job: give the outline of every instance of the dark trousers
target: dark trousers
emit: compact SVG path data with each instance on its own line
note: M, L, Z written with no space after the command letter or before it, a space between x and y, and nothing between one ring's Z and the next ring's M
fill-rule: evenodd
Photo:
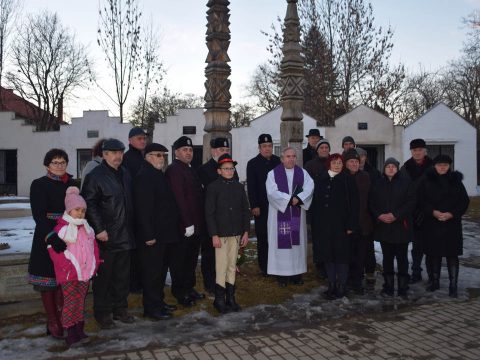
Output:
M148 312L152 312L162 309L164 302L164 289L166 276L165 265L166 245L158 242L151 246L142 246L137 249L137 253L139 258L141 278L143 286L143 303L144 311Z
M182 237L182 241L173 243L167 243L165 246L165 254L161 277L162 276L165 279L168 271L170 271L171 282L171 291L172 295L178 299L183 299L186 295L187 290L185 286L184 274L185 242Z
M415 274L421 274L422 269L421 266L424 251L423 246L423 239L422 234L420 230L414 227L413 234L413 238L411 254L412 258L412 273Z
M214 292L216 280L215 257L215 249L213 245L211 237L207 236L203 236L201 243L201 270L205 289L211 292Z
M257 239L257 251L258 263L260 270L263 274L267 274L268 256L268 237L267 233L258 233L257 231L256 235Z
M139 256L136 248L129 251L131 252L130 253L131 258L130 263L130 292L134 292L141 291L142 287L141 276L140 271L141 273L141 266Z
M174 253L170 260L170 269L172 270L171 266L173 262L178 263L173 266L178 266L178 275L176 281L172 278L172 294L178 299L182 299L187 293L187 291L195 287L196 283L196 270L201 242L201 237L197 235L194 235L190 237L182 237L182 239L174 249Z
M93 306L95 314L109 314L116 311L128 308L128 299L130 280L130 250L116 252L104 251L100 251L100 258L104 261L100 266L96 277L93 277L93 298L94 302Z
M334 263L326 262L325 264L325 268L327 275L329 283L337 283L343 285L345 285L347 281L349 266L348 264Z
M364 267L365 273L374 273L376 269L376 263L375 250L374 243L373 234L368 234L370 235L365 235L363 236L365 244L365 260Z
M383 255L383 268L384 274L394 274L394 260L396 257L397 263L397 269L399 275L408 275L408 243L396 244L381 242L381 246Z

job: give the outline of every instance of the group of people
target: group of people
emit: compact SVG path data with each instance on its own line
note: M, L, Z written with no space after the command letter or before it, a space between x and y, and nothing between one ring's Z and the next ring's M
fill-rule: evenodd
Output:
M36 224L29 266L29 281L41 295L47 318L47 333L56 338L65 338L68 346L87 340L84 330L84 301L92 278L94 318L102 329L114 328L116 321L131 323L135 320L128 312L127 296L131 292L142 292L144 316L156 320L170 318L178 305L165 303L164 289L167 273L171 275L171 293L181 306L190 307L206 295L196 290L196 266L201 253L201 272L205 291L214 296L213 306L220 313L241 310L235 298L236 261L240 247L246 246L249 240L250 218L254 217L259 270L263 276L275 276L280 287L303 284L302 274L307 271L307 221L310 225L314 261L319 274L328 278L327 299L345 296L349 286L356 292L363 292L363 278L375 272L374 240L380 241L383 253L384 295L394 295L394 262L397 258L398 294L405 297L409 282L420 281L422 257L425 253L430 292L438 289L442 257L447 257L451 296L457 296L458 257L462 252L461 217L468 207L468 199L460 173L451 170L451 158L441 154L432 161L426 154L426 143L419 138L411 142L412 157L402 168L393 157L385 161L383 175L368 163L366 151L357 147L351 137L343 138L343 154L330 154L330 145L315 128L309 131L307 148L303 151L304 169L297 165L297 155L294 148L283 148L280 158L274 154L271 134L261 134L258 138L258 155L247 162L247 192L238 180L228 138L219 137L211 141L211 159L197 169L192 168L193 146L190 137L182 136L173 143L174 160L166 167L167 147L157 143L147 144L147 135L143 129L136 127L130 130L128 152L120 140L111 138L99 140L92 150L93 159L86 166L82 175L81 192L73 186L72 176L67 173L68 155L62 149L51 149L45 156L46 175L32 182L30 196L32 212ZM413 239L413 273L409 277L407 254L408 242Z
M322 139L317 129L312 129L309 133L308 147L304 151L304 158L312 158L305 163L305 168L314 181L313 199L308 213L310 222L313 246L313 258L320 276L327 276L329 286L324 296L329 299L341 297L350 289L360 294L364 293L363 278L372 282L376 264L374 249L374 241L380 242L383 258L383 273L384 281L382 294L393 297L395 288L395 273L397 277L397 295L407 297L408 285L422 281L422 261L425 254L425 265L428 278L427 291L439 290L442 257L446 257L449 280L449 295L456 298L458 294L457 286L459 267L458 257L463 251L462 217L469 205L469 199L462 181L463 175L452 168L452 159L447 155L441 154L432 159L427 155L426 142L422 139L415 139L410 142L411 157L402 166L393 156L384 161L382 174L369 164L367 151L356 146L353 138L347 135L342 141L343 153L330 154L330 145L326 139ZM412 265L410 275L408 271L408 242L412 242Z

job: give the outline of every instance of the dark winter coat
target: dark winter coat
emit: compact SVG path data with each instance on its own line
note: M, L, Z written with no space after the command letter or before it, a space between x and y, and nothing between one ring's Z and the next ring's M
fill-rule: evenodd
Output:
M357 186L359 201L358 199L359 219L359 226L361 235L370 235L373 231L373 225L372 216L368 204L371 187L371 182L369 174L364 171L360 170L355 174L350 174L353 178Z
M174 196L165 176L162 171L155 168L149 163L145 159L133 183L133 200L135 212L135 235L138 247L146 246L144 242L154 239L159 243L171 243L180 240L179 225L179 210Z
M371 184L374 184L381 176L381 174L379 170L371 165L367 160L364 165L363 171L367 172L369 175Z
M460 172L456 171L450 172L444 175L439 175L434 168L427 170L425 178L419 189L419 205L424 215L424 221L422 225L422 231L424 238L424 250L427 255L434 256L445 257L462 255L463 248L462 216L466 211L469 204L469 198L462 182L463 176ZM453 218L447 221L440 221L433 216L433 210L452 213Z
M374 229L374 240L382 242L396 244L407 243L411 240L412 222L412 214L416 204L415 189L413 184L409 178L398 172L390 181L385 174L373 185L370 193L369 206L375 222ZM379 215L392 212L396 219L393 223L388 224L378 220Z
M65 210L65 206L64 202L67 187L75 185L71 179L67 183L44 176L33 181L30 188L30 202L32 214L35 223L35 227L30 255L29 265L28 270L29 274L42 277L55 278L55 274L53 264L48 253L45 238L55 228L57 219L61 217Z
M144 157L141 151L137 149L130 144L129 145L129 150L124 153L122 165L126 168L127 168L129 172L133 180L140 169L143 163L144 159Z
M108 241L105 242L101 241L98 242L100 250L112 251L112 252L128 250L135 248L135 244L133 230L133 207L131 189L131 178L128 170L121 166L119 170L115 170L109 166L104 160L101 164L92 170L86 177L82 190L82 194L87 204L87 211L86 216L89 223L94 230L96 235L105 230L108 235Z
M205 213L209 235L212 236L216 235L222 237L242 235L250 229L250 212L247 197L243 185L234 179L228 180L220 177L210 184L207 189L205 208Z
M305 164L309 161L313 159L317 156L316 148L312 148L311 146L307 144L307 147L303 149L303 164Z
M217 171L217 167L218 163L212 158L204 164L198 168L197 172L204 189L207 189L208 185L214 181L219 177L219 175ZM234 179L238 181L238 175L235 169L234 175Z
M331 178L326 171L315 180L315 185L313 202L316 209L312 217L312 224L315 223L315 232L313 241L317 241L320 256L320 260L324 262L349 264L351 255L351 237L347 236L347 230L358 231L358 194L356 185L353 178L342 172Z
M255 218L255 230L257 234L267 234L268 206L268 202L266 190L266 182L268 173L281 163L279 156L274 155L269 159L266 158L259 154L257 156L249 160L247 164L247 185L248 197L251 209L256 208L260 208L260 216Z
M196 171L190 166L176 159L168 167L165 174L176 199L180 214L180 230L183 234L186 228L194 225L194 235L206 235L206 228L204 214L204 191L201 183Z
M318 156L314 156L316 157L312 159L307 162L305 162L304 168L308 173L314 181L320 174L327 171L327 169L325 165L327 158L321 158Z

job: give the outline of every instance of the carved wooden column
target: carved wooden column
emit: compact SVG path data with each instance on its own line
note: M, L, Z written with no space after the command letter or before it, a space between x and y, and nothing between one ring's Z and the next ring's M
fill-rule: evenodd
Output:
M282 149L288 146L294 147L297 151L297 162L300 166L303 162L302 153L303 131L303 124L302 120L303 116L302 109L304 98L304 59L301 53L300 36L300 26L297 8L297 0L287 0L288 5L286 15L284 22L285 27L283 37L283 58L281 62L281 80L282 84L281 97L281 102L283 109L281 117L281 145Z
M231 75L231 69L228 63L230 59L227 53L230 43L229 16L229 8L230 2L227 0L209 0L207 4L207 21L206 43L209 51L206 61L207 65L205 71L206 79L205 86L206 90L205 97L205 125L204 129L206 133L203 140L203 161L205 162L210 156L210 139L220 137L228 137L231 145L230 104L231 97L230 92L231 81L227 78Z

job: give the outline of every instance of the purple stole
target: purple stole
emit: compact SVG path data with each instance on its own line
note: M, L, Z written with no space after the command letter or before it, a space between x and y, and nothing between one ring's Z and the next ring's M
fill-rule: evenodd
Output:
M277 223L278 249L291 249L293 245L300 245L300 228L301 208L298 206L294 206L288 205L284 213L277 211ZM283 164L280 164L273 169L275 181L279 191L284 193L289 194L288 181L285 168L284 168ZM299 167L295 165L292 187L292 196L296 189L300 189L303 187L304 179L304 175L303 170Z

